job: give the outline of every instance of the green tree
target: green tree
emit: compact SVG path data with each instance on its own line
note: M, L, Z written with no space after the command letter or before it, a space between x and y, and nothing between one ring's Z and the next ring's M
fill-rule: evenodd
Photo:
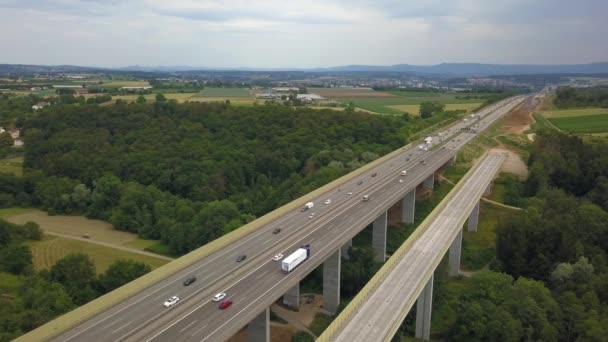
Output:
M8 131L4 131L6 132L0 133L0 148L10 148L12 145L13 147L13 139L9 132Z
M421 103L419 109L419 113L421 118L429 118L436 114L444 111L445 105L439 103L426 101Z
M48 282L40 277L35 276L28 279L19 289L19 296L17 299L18 304L23 307L18 314L21 319L21 327L22 331L29 331L74 308L74 304L64 289L60 284Z
M76 304L81 305L95 298L98 295L94 289L96 280L95 271L95 267L88 255L81 253L76 254L70 254L64 257L51 267L49 275L51 280L59 283L63 285L72 299Z
M16 274L30 274L33 270L33 266L32 255L30 249L27 245L14 243L0 249L0 271Z
M158 93L155 98L156 100L156 102L166 102L167 100L163 93Z
M143 104L147 102L146 98L144 96L140 95L140 97L139 95L136 101L136 103L141 104ZM157 100L158 102L158 97Z
M104 273L99 276L99 284L103 292L109 292L133 280L138 278L151 271L151 268L146 264L130 260L117 260L112 263Z

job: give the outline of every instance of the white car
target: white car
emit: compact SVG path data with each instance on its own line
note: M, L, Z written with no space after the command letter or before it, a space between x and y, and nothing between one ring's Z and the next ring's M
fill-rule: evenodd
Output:
M315 214L316 213L312 213L309 215L309 219L310 219L314 218Z
M403 179L399 179L399 183L403 183Z
M327 205L331 203L331 199L327 199L324 203Z
M349 192L346 194L351 195L353 194L353 192Z
M216 302L217 302L223 299L224 297L225 299L226 294L224 293L219 293L215 295L212 300Z
M169 307L173 306L175 304L179 301L179 298L177 296L173 296L168 299L168 300L163 303L163 306L168 308Z
M282 259L283 258L283 254L280 253L276 255L271 259L274 261L278 261Z

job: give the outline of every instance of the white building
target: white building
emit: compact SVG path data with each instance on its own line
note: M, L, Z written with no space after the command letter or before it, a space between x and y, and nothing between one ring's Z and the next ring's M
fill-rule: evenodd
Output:
M311 102L324 100L326 99L317 94L298 94L297 97L297 99L301 100L303 102Z

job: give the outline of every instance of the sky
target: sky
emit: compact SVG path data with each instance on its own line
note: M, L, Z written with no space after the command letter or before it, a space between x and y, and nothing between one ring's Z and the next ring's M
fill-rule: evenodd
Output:
M133 65L160 66L291 68L325 67L357 64L376 65L411 64L425 65L464 62L507 64L570 64L608 61L608 0L423 0L184 0L0 0L0 63L119 67Z

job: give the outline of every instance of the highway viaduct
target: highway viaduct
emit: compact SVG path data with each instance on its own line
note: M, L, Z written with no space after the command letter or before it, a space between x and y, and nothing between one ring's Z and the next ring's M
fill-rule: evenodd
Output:
M346 254L354 236L372 223L373 229L372 242L377 260L384 261L386 257L387 210L400 200L402 207L401 220L406 223L413 223L416 187L433 188L435 171L453 162L458 150L503 115L524 101L526 97L515 97L483 109L473 118L458 123L433 135L433 145L407 146L323 188L323 192L296 200L297 204L277 209L282 214L266 220L264 216L254 230L229 242L215 241L210 244L216 248L201 257L194 252L171 263L178 266L154 271L144 277L51 322L23 336L17 340L88 341L219 341L227 339L247 325L251 341L267 341L269 337L269 306L282 297L285 304L295 307L299 305L299 281L323 263L323 286L324 308L330 313L336 313L340 298L340 276L342 255ZM289 274L282 272L279 264L270 260L277 252L287 255L303 244L310 244L312 252L309 259ZM209 299L217 292L225 292L234 305L227 310L218 310L217 304ZM170 309L162 308L161 304L168 296L179 294L182 301ZM300 212L299 208L311 198L315 203L315 217L309 218L309 212ZM193 286L184 287L181 283L184 277L196 274L198 279ZM241 264L235 263L233 259L247 251L247 261ZM333 204L324 206L323 201L330 198ZM283 229L279 235L271 234L277 228ZM361 201L363 195L370 196L368 201ZM408 171L406 176L401 176L401 171Z

